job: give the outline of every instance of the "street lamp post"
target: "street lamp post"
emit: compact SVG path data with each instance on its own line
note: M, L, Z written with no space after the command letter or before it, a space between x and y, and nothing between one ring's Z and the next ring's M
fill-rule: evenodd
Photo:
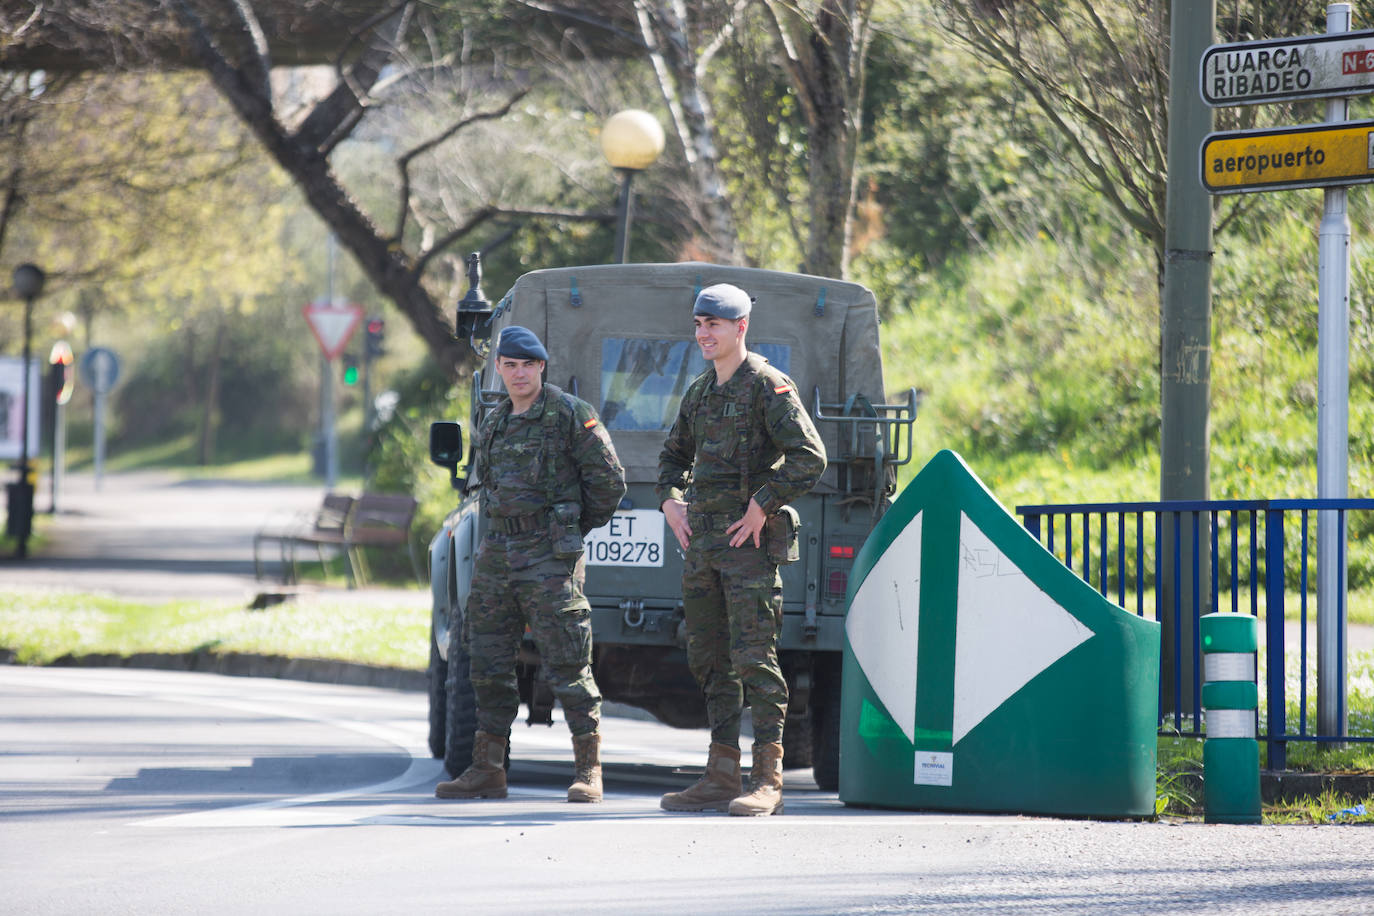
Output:
M603 153L608 163L622 176L617 217L615 255L617 263L627 263L629 251L629 233L633 207L632 181L635 174L653 164L662 152L665 144L665 135L659 122L649 113L638 109L629 109L618 113L607 120L601 131L600 140Z
M18 465L19 479L8 487L7 516L7 533L16 539L16 556L23 559L27 554L27 541L32 530L33 499L34 493L29 471L28 431L30 419L30 377L32 307L35 299L41 294L45 279L45 273L35 265L26 262L15 269L13 275L14 290L24 301L23 359L22 403L20 411L20 456Z

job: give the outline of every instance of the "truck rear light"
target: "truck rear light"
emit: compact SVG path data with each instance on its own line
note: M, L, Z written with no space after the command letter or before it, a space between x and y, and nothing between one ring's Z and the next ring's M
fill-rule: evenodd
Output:
M833 570L828 573L826 590L828 597L843 597L847 592L848 572L841 570Z

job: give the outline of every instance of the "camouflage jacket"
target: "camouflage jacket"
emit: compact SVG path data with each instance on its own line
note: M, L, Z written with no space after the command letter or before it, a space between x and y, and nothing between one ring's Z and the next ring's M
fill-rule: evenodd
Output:
M724 385L716 385L715 367L710 367L693 381L685 393L676 418L659 457L656 494L659 506L669 498L683 499L703 512L740 513L751 496L768 515L808 492L818 481L826 467L825 447L790 378L752 352Z
M512 414L508 397L485 417L479 429L474 479L484 490L487 515L493 518L544 517L553 504L567 502L580 504L582 534L609 522L625 492L624 472L609 436L590 405L547 382L531 407L524 414Z

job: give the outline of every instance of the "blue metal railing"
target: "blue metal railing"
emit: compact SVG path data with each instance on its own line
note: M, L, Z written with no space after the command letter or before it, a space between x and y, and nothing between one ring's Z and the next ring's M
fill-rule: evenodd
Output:
M1308 713L1309 689L1309 582L1314 580L1313 524L1318 511L1338 514L1337 619L1345 621L1347 512L1374 511L1374 499L1289 499L1271 500L1178 501L1019 506L1016 510L1028 531L1069 568L1122 608L1167 624L1161 648L1160 733L1202 738L1200 616L1220 609L1262 617L1266 648L1263 685L1256 670L1256 681L1266 699L1265 720L1258 734L1266 742L1270 769L1285 769L1287 742L1374 742L1374 735L1325 735L1310 729ZM1291 576L1298 581L1297 730L1289 731L1285 633L1286 588ZM1345 627L1337 629L1337 682L1346 684ZM1345 696L1340 698L1339 721L1345 722Z

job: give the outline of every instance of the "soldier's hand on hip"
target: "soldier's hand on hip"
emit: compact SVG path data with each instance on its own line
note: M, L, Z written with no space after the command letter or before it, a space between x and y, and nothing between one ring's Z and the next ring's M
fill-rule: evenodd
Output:
M734 547L741 547L752 537L753 543L756 548L761 546L761 533L767 517L755 500L751 499L743 517L729 526L726 532L730 537L730 545Z
M670 528L673 532L683 550L688 548L692 531L687 519L687 502L674 498L669 498L663 502L661 509Z

